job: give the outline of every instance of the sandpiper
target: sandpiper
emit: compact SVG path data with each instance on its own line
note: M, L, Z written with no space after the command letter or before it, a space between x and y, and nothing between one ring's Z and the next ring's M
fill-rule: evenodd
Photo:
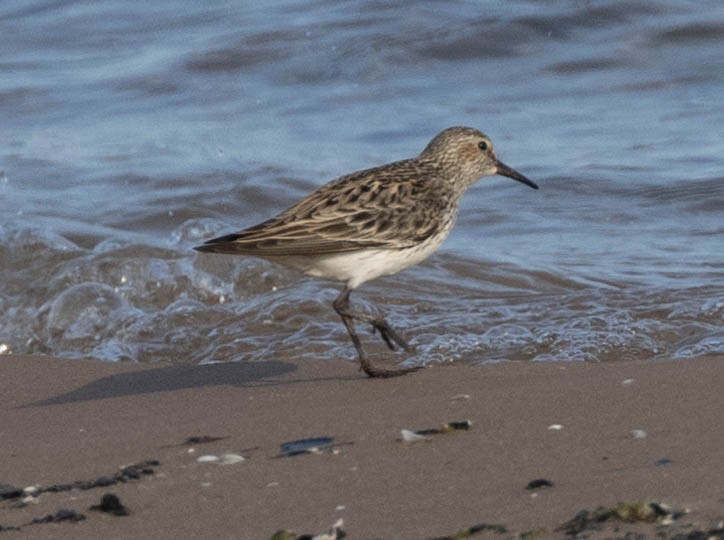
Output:
M380 316L373 316L356 310L349 304L350 292L362 284L380 276L394 274L425 259L434 252L448 235L457 216L461 196L477 179L492 175L504 175L538 190L535 183L497 159L490 138L472 127L452 127L438 133L419 156L342 176L324 185L279 215L250 228L212 239L194 248L199 251L259 257L301 271L310 276L343 282L345 286L332 304L347 329L358 355L361 369L370 377L391 377L415 371L418 367L389 370L374 367L365 353L355 329L354 321L371 324L392 351L397 345L408 351L410 345Z

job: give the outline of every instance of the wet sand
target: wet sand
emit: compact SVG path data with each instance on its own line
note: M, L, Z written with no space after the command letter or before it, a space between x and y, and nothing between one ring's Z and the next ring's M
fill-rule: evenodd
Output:
M480 536L508 538L533 530L535 537L565 537L560 527L583 510L654 501L670 505L673 514L654 523L628 523L613 517L595 524L578 516L584 534L591 538L621 536L631 530L651 536L716 530L724 519L724 356L695 360L590 364L534 363L435 367L391 380L367 380L351 362L256 363L199 366L145 365L6 355L0 357L0 495L0 538L225 538L266 539L280 529L319 534L342 517L349 538L412 539L443 537L478 524L497 525ZM281 442L323 436L334 438L333 446L314 453L278 458ZM423 430L466 419L472 422L470 429L427 435L427 440L410 444L400 441L400 429ZM127 517L89 509L107 493L115 494L128 511ZM198 462L199 456L242 455L246 460L227 465ZM12 488L38 487L38 497L12 496ZM30 521L50 515L67 520L29 525ZM553 486L525 489L533 480L547 480ZM66 491L46 492L51 485Z

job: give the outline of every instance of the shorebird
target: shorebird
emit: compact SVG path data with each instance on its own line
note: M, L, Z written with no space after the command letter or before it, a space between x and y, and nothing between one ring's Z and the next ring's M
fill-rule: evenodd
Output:
M342 176L324 185L277 216L244 230L212 239L194 248L199 251L258 257L298 270L310 276L342 282L344 286L332 305L344 323L358 355L360 367L369 377L393 377L415 371L419 366L391 370L375 368L365 353L355 328L355 321L371 324L373 331L377 331L391 351L399 346L408 351L410 346L381 315L375 316L355 310L350 304L350 292L366 282L381 276L394 274L425 259L439 247L454 225L462 195L474 183L484 176L503 175L538 190L535 183L497 159L490 137L473 128L451 127L437 134L418 156Z

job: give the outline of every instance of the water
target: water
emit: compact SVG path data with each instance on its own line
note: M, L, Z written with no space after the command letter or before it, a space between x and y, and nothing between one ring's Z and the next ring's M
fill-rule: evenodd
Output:
M190 248L215 234L254 224L280 211L322 183L344 173L417 154L439 130L455 124L479 127L495 140L499 157L540 184L540 192L503 178L486 179L467 193L456 229L438 253L417 268L364 285L352 298L367 310L378 305L418 349L408 363L502 361L614 361L630 359L689 358L724 353L724 11L721 1L598 1L426 2L397 7L378 2L280 1L259 5L220 1L207 8L190 1L137 3L5 0L0 9L0 353L44 353L63 357L183 363L348 358L356 357L344 329L330 305L340 285L308 279L261 260L196 254ZM379 339L364 332L364 343L376 354Z

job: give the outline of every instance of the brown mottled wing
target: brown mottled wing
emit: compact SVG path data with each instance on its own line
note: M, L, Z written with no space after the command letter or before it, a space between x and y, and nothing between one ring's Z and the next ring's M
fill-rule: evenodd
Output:
M271 257L318 255L346 252L366 248L397 248L414 246L437 232L442 225L439 218L449 200L445 195L444 184L431 174L408 160L344 176L327 184L281 214L254 227L210 240L194 249L201 251Z

